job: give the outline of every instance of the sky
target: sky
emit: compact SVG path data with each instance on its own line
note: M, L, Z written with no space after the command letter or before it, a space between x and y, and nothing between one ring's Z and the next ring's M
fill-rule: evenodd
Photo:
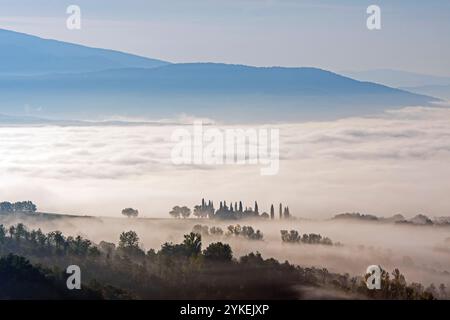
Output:
M220 62L264 66L311 66L336 71L348 70L393 69L445 76L450 76L450 0L421 1L411 0L386 1L344 0L339 1L321 0L144 0L119 1L115 0L19 0L0 0L0 27L30 34L97 47L109 48L173 62ZM66 8L73 3L81 8L82 25L80 30L67 30L66 25ZM367 8L371 3L381 7L381 30L368 30L366 26Z

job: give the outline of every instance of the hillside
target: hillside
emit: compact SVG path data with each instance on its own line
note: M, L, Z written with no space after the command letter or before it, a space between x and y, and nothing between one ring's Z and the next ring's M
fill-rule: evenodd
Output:
M0 114L68 119L95 119L116 116L150 117L154 119L171 118L185 114L229 121L274 121L321 120L370 114L393 108L415 105L427 105L437 99L369 82L358 81L329 71L316 68L257 67L216 63L192 63L170 64L163 61L141 57L111 50L92 48L4 30L0 30Z
M101 70L113 68L135 67L150 68L164 65L168 62L134 55L112 50L93 48L70 43L47 39L7 30L0 29L0 74L19 74L24 75L50 73L73 73Z

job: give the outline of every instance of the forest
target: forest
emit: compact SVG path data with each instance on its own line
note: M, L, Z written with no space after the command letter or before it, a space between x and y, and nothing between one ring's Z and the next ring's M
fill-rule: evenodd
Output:
M371 299L448 299L448 292L444 285L439 287L431 286L426 288L418 283L407 283L405 278L397 268L392 272L382 271L382 290L368 290L365 283L366 274L358 277L330 272L325 268L308 268L264 257L258 252L252 252L240 257L235 257L232 248L225 242L213 242L204 248L201 234L192 232L184 235L183 241L179 243L166 242L158 249L144 250L137 233L131 230L122 232L118 237L117 244L104 241L96 243L80 236L67 236L59 231L45 233L38 229L30 229L21 223L8 226L0 225L0 280L2 284L1 299L302 299L310 289L329 292L340 298ZM68 290L65 283L67 276L65 270L68 265L77 265L81 268L82 282L82 290Z

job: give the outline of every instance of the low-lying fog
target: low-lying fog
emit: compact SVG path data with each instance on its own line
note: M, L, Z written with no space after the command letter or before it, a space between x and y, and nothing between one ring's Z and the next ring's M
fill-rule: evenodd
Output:
M131 207L138 209L141 217L167 217L172 206L183 205L193 208L202 198L214 200L217 208L219 200L243 201L244 205L252 205L257 200L261 212L268 211L271 203L288 205L292 216L322 220L340 212L358 212L386 216L400 213L408 217L421 213L430 216L450 216L450 109L414 107L365 118L349 118L336 121L293 124L278 124L267 127L280 129L280 169L278 175L260 176L261 165L228 165L220 166L192 165L176 166L171 162L172 134L180 125L162 125L0 127L0 201L31 200L37 204L39 211L115 217L105 219L103 224L94 219L89 222L75 219L61 225L38 226L48 231L58 229L70 234L82 234L95 241L105 240L117 243L119 232L132 229L137 231L145 248L159 248L164 241L180 241L197 221L180 221L164 219L119 219L122 208ZM369 264L379 264L389 270L398 266L410 281L450 283L450 248L443 240L450 237L449 228L418 227L297 220L273 223L263 222L248 223L264 232L264 242L230 241L236 255L258 250L266 256L304 265L323 266L335 271L361 275ZM296 229L303 233L314 232L343 243L342 248L316 245L281 245L280 229ZM233 126L244 129L250 126ZM217 126L221 129L232 126Z
M257 220L239 221L218 221L199 219L169 219L101 218L96 219L78 218L70 218L37 223L25 222L29 227L41 227L45 231L61 230L67 235L82 235L98 243L103 240L117 244L122 231L134 230L138 233L144 250L152 248L159 249L163 242L181 242L184 234L189 233L195 224L219 226L225 231L227 226L231 224L250 225L264 233L264 241L240 239L231 237L203 237L203 248L210 242L223 241L230 244L236 257L255 251L261 252L265 258L273 257L281 261L287 260L292 263L307 266L326 267L331 271L353 275L363 275L369 265L377 264L390 271L398 267L405 275L408 282L416 281L425 284L433 283L450 285L450 239L450 227L392 225L386 223L339 221L326 220L322 221L299 220L279 221L261 221ZM319 233L330 238L334 242L341 242L342 246L311 245L305 244L282 244L280 233L281 229L294 229L302 233Z
M171 139L174 130L181 128L192 130L191 126L161 124L142 126L78 126L0 127L0 200L31 200L37 204L40 211L110 216L119 216L122 208L131 207L139 210L142 217L165 217L173 205L186 205L192 208L202 197L213 200L242 201L248 204L258 201L261 209L267 211L272 203L282 202L289 206L292 214L303 217L326 218L341 212L359 212L383 215L403 214L408 217L421 213L433 216L444 216L450 214L450 109L417 107L404 109L366 118L351 118L334 121L291 124L275 124L267 127L280 129L280 168L278 174L270 176L260 176L260 170L263 165L174 165L171 160L171 152L175 144ZM256 128L246 125L212 126L219 129L234 128Z

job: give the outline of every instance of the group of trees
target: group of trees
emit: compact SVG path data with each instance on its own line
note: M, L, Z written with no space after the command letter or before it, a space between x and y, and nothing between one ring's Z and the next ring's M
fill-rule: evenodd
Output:
M319 234L309 233L311 234L305 234L301 235L298 231L294 230L286 231L288 230L281 230L281 238L283 242L288 243L297 243L314 244L333 245L333 242L327 237L323 237Z
M200 234L203 236L222 236L224 233L223 229L215 226L209 227L206 225L202 225L198 224L193 227L192 232Z
M0 202L0 213L16 213L20 212L27 213L32 213L37 211L37 207L36 206L33 202L29 201L21 201L13 203L5 201L6 202Z
M282 202L281 204L280 202L278 211L279 219L287 219L291 218L289 207L287 207L287 206L283 208ZM270 213L270 217L271 219L275 219L275 211L273 203L271 206Z
M208 203L207 205L204 199L202 199L202 201L201 205L198 205L194 206L194 208L193 215L197 217L198 218L213 218L215 213L215 211L214 206L212 201L208 201Z
M41 229L33 230L29 231L27 227L21 223L16 224L18 225L12 225L7 228L0 224L0 245L7 248L11 246L21 249L31 248L37 252L43 254L69 255L84 256L90 255L93 256L98 256L100 253L97 247L93 245L91 241L80 236L70 236L66 237L59 231L54 231L47 233L42 232Z
M191 211L188 207L184 206L180 207L181 206L175 206L169 213L172 217L177 218L187 218L191 215Z
M199 234L203 236L221 236L225 235L226 237L230 237L234 236L241 237L251 240L263 240L263 235L260 230L256 230L250 226L231 225L227 226L227 232L224 232L222 228L214 226L210 227L203 225L198 224L193 227L192 232Z
M230 202L227 206L227 202L225 201L219 203L219 208L216 210L212 201L210 200L206 202L203 198L201 205L194 206L193 215L199 218L204 218L228 220L236 220L244 218L258 218L275 219L275 211L273 203L271 206L270 215L266 212L260 213L257 201L255 201L254 207L248 206L244 207L242 201L236 202ZM173 217L177 218L181 217L185 218L189 217L191 212L189 208L185 207L176 206L168 213ZM291 217L291 215L288 207L283 207L281 203L279 205L279 219L287 219Z
M236 236L243 237L250 240L262 240L263 238L263 234L258 230L255 231L252 226L242 226L242 228L239 224L237 225L232 225L228 226L227 231L228 229L227 235L231 235Z

